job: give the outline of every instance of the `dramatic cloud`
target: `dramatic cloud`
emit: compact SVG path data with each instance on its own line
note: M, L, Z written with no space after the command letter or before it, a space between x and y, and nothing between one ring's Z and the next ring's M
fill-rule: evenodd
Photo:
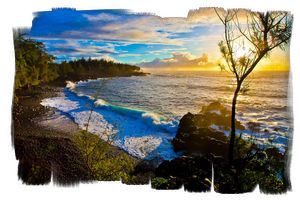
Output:
M199 10L191 11L187 17L170 17L164 18L151 14L137 13L133 13L126 10L88 10L79 11L72 9L55 9L50 11L36 13L29 36L46 44L46 48L51 54L55 56L57 61L75 59L83 57L95 57L108 56L126 63L141 63L143 60L150 61L156 58L161 59L173 56L181 60L175 52L187 52L191 54L198 55L203 51L202 47L208 48L211 55L212 46L217 48L217 41L212 41L216 36L220 35L222 28L219 24L211 24L207 23L209 17L215 15L214 11L210 9L206 10ZM208 14L208 18L203 17ZM186 60L186 65L190 60ZM201 15L202 11L206 14Z
M201 69L205 70L210 67L214 67L217 65L214 63L209 61L208 56L207 54L203 54L202 56L198 57L195 56L190 53L186 52L174 52L170 58L161 59L157 58L150 62L142 62L138 64L140 66L146 68L166 68L171 69L181 68L179 69L190 68Z
M139 14L131 13L125 10L106 10L84 11L79 11L72 9L57 9L47 12L41 12L37 13L33 21L33 25L30 34L32 37L45 38L76 39L89 39L100 40L123 41L150 43L173 44L180 45L184 43L181 39L201 34L205 32L205 28L200 29L207 20L207 18L195 17L196 16L200 16L199 12L194 11L195 15L190 13L187 18L162 18L158 16L147 14ZM215 15L214 11L206 11L204 10L200 12L211 13L207 16Z
M144 68L155 69L178 69L205 70L218 68L216 64L221 57L218 44L223 39L224 31L224 26L218 17L214 8L201 8L189 11L186 17L160 17L153 14L137 13L119 9L95 10L80 10L63 8L48 11L35 13L35 15L28 37L35 39L44 43L47 51L56 58L56 62L67 60L79 59L83 57L100 58L131 64L138 64ZM242 24L247 21L247 16L250 10L239 10L238 13L239 22ZM225 9L216 9L220 16L225 14ZM200 56L204 52L208 53ZM265 63L271 67L271 64Z

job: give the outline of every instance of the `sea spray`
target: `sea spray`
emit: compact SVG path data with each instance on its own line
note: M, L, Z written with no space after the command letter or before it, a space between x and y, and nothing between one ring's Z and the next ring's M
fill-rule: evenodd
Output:
M106 106L109 104L107 102L101 99L97 99L94 103L95 106Z
M144 77L121 77L109 79L102 78L97 80L81 81L64 90L66 98L63 100L69 100L76 103L77 107L74 112L88 111L92 110L102 116L114 129L118 130L116 141L121 148L126 149L125 144L125 138L133 138L150 137L162 139L158 147L147 155L145 159L150 159L157 155L170 159L177 155L173 152L171 140L175 137L180 118L188 112L198 113L203 105L207 105L219 98L225 106L230 106L231 100L230 95L232 94L228 87L224 87L224 82L228 81L228 77L222 75L216 76L216 73L193 72L192 74L181 74L151 75ZM259 77L253 80L252 90L241 96L238 107L237 119L244 125L251 121L260 122L260 130L257 134L250 131L243 130L242 138L247 138L256 137L259 144L270 144L278 148L282 151L287 145L289 140L288 137L292 131L291 118L286 99L286 78L280 74L276 74ZM210 128L222 131L229 136L229 130L224 130L224 127L211 126ZM69 104L61 102L58 101L53 107L64 108L58 104ZM63 109L68 111L64 113L72 119L69 109ZM212 114L218 115L219 111L212 111ZM261 82L264 82L265 87L261 89ZM131 145L133 149L138 145ZM236 134L240 134L239 129ZM135 140L139 142L143 140ZM146 140L147 144L151 144Z
M55 97L43 99L40 104L46 107L53 107L63 112L67 112L72 110L77 109L79 108L79 104L76 102L66 99L65 95L60 97Z
M76 86L76 83L75 83L71 81L66 81L66 88L68 88L72 90L74 90Z
M71 112L70 114L74 119L75 123L77 123L81 129L86 130L86 128L88 132L93 133L97 135L102 139L106 141L109 141L112 135L116 134L118 131L110 124L104 119L102 115L96 112L92 111L82 111L80 112Z
M161 144L162 140L161 138L150 136L144 136L140 137L126 137L125 140L124 145L124 149L130 153L130 154L140 158L145 158L152 152Z
M102 139L106 141L111 140L110 143L119 147L136 157L144 159L153 159L157 157L168 160L176 157L179 155L174 152L171 142L176 133L178 122L173 122L158 114L138 109L129 108L113 105L101 99L95 100L88 95L79 94L73 89L78 86L69 83L64 92L64 96L59 98L52 98L44 99L41 104L45 106L49 106L58 109L61 113L74 121L81 129L86 130L97 135Z

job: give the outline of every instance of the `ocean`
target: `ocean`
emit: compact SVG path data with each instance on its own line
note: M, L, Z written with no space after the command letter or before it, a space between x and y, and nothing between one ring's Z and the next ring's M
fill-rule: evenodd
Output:
M73 83L69 82L62 96L45 99L41 102L42 105L56 108L64 115L70 118L84 130L88 126L89 131L123 149L134 156L145 159L161 158L167 160L177 157L179 153L174 152L171 142L176 134L179 121L183 115L189 112L194 113L200 112L202 107L217 100L230 109L234 86L234 79L224 72L173 72L171 73L160 73L143 76L104 78ZM254 122L260 125L256 132L244 131L243 138L254 137L257 144L263 147L273 145L283 152L287 149L292 132L292 112L289 90L289 74L285 72L256 72L246 82L245 92L238 97L237 112L237 117L247 128L247 122Z

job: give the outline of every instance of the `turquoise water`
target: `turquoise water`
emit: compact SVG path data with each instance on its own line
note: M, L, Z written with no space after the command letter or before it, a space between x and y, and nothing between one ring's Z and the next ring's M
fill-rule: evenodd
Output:
M194 72L184 73L175 73L153 74L148 76L132 77L105 78L77 83L75 89L65 89L65 100L76 103L76 108L64 110L76 123L83 125L90 113L87 111L93 110L95 120L90 122L91 132L101 135L100 127L112 133L114 144L124 149L135 156L147 159L152 159L158 157L165 159L171 159L179 155L173 151L171 141L175 136L180 118L188 112L196 113L200 111L202 106L217 100L229 108L234 87L232 79L220 72ZM288 74L284 73L261 73L251 77L247 83L250 90L238 97L237 117L245 124L250 121L258 123L260 128L255 134L245 130L245 138L254 135L257 139L257 144L264 145L274 145L283 151L288 144L288 139L292 129L291 108L289 107L288 94L289 89Z

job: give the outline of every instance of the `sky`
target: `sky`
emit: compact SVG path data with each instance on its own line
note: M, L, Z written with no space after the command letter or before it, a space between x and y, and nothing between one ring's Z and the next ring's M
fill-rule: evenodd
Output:
M39 12L35 14L29 34L30 37L44 43L46 50L56 58L56 62L92 57L91 58L111 60L118 62L138 65L147 70L161 69L172 70L205 70L219 70L218 64L221 58L219 51L218 42L223 38L224 28L213 9L210 8L206 9L202 8L188 11L187 17L176 17L162 18L154 14L146 13L134 13L128 10L115 9L113 10L78 10L67 8L58 8L51 11ZM262 61L260 69L265 70L288 70L289 58L288 52L276 50L269 58Z

